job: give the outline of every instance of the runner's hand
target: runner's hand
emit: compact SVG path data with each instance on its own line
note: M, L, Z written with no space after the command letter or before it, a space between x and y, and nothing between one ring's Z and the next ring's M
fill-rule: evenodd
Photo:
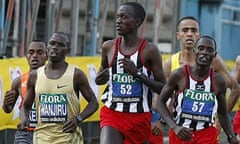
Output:
M194 129L190 128L185 128L180 126L176 126L174 129L175 134L181 139L185 141L191 141L194 136L193 132L191 131Z
M119 59L119 63L121 68L125 68L123 69L127 71L127 72L135 77L136 77L138 70L136 66L133 62L134 61L132 61L128 58L121 58L123 59Z
M78 124L76 117L72 118L72 119L65 122L63 126L63 132L67 133L71 133L75 132L76 128L77 128Z
M21 121L17 126L18 130L26 130L29 126L29 121L28 120L24 121L26 120L21 120Z
M228 138L228 142L231 144L239 144L236 136L232 136L234 137Z
M163 130L163 127L160 121L159 120L157 121L156 122L152 124L151 129L152 129L152 133L157 136L161 134Z
M109 72L108 68L105 68L104 70L98 73L95 80L96 84L101 85L101 84L105 84L109 79Z
M3 109L6 113L10 113L13 109L15 103L18 96L18 92L15 90L10 90L6 92L4 99L3 105Z

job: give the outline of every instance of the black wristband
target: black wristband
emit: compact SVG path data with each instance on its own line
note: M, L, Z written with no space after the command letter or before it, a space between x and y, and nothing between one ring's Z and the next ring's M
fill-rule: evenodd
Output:
M142 79L145 75L142 71L142 69L139 69L137 72L135 77L140 80L142 80Z
M162 124L166 124L166 121L161 117L159 120Z
M136 76L138 78L139 78L144 74L140 71L137 71Z
M234 135L228 135L227 139L230 144L231 140L236 136Z
M79 115L76 116L76 117L78 125L79 126L80 126L83 120L81 116Z

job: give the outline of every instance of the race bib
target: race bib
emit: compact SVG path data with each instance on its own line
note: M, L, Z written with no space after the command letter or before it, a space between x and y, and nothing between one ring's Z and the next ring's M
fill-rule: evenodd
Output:
M67 95L65 94L42 94L39 96L40 110L40 118L42 122L65 122L67 119L67 103L68 103L67 99Z
M36 104L37 103L33 102L32 108L31 108L29 116L29 127L31 127L35 128L37 124L37 117L36 108Z
M183 94L182 109L182 113L181 117L182 117L195 120L206 121L210 123L213 110L215 103L215 98L216 98L214 93L210 92L199 91L197 90L186 89Z
M135 97L133 96L137 97L142 96L142 84L140 80L133 77L133 76L126 73L122 74L115 74L112 76L113 92L113 96L126 97L130 97L128 96Z
M113 101L120 102L139 102L142 95L142 84L140 80L133 77L133 76L126 73L122 73L124 74L115 74L112 76L113 94Z

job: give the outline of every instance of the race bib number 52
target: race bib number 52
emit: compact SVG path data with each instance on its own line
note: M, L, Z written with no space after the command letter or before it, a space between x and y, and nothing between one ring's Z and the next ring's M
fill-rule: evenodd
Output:
M138 97L142 96L142 85L141 81L133 77L133 76L126 73L122 73L124 74L115 74L112 76L113 92L113 96L122 97Z

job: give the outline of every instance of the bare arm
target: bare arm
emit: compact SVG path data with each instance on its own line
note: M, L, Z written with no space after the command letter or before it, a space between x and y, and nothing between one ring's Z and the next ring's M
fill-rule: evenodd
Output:
M150 80L150 83L149 80L142 79L143 82L153 90L158 93L160 94L161 91L166 82L166 78L164 72L162 64L162 57L158 48L154 45L149 44L152 48L149 49L149 53L147 58L145 54L144 53L145 64L150 67L153 73L154 79L154 81ZM145 78L147 78L146 76Z
M98 108L98 103L94 93L90 86L88 82L88 80L84 72L79 69L75 68L74 77L74 90L78 97L79 97L79 92L81 92L83 96L88 103L87 105L80 114L75 114L77 115L73 118L65 122L63 126L63 132L67 133L71 133L74 132L81 122L93 114ZM80 117L81 121L79 121L78 117Z
M85 99L88 103L87 105L80 114L83 120L87 118L93 114L98 108L98 102L94 93L91 87L90 86L87 78L83 71L82 71L79 69L75 69L74 84L75 89L76 93L80 93L78 92L80 91Z
M152 117L154 117L154 121L152 121L151 126L152 134L155 135L160 135L163 131L163 125L161 121L160 121L161 119L159 118L161 118L159 113L156 113L156 112L152 110ZM152 105L156 104L157 97L156 99L157 96L155 94L152 100Z
M222 127L226 134L229 138L231 137L235 137L232 141L233 143L236 142L236 138L233 131L230 119L229 118L226 106L226 101L225 97L226 89L226 85L224 79L219 75L215 73L214 82L214 83L216 90L216 95L218 103L218 108L217 110L219 121Z
M215 71L219 73L221 75L222 75L226 82L227 86L227 88L230 88L231 89L231 93L228 99L227 104L227 111L230 112L237 101L240 94L240 88L236 80L232 77L227 69L227 68L224 62L220 56L218 54L214 59L212 63L213 66Z
M98 72L95 80L96 84L101 85L106 83L109 79L109 73L108 69L109 65L109 61L111 57L111 54L108 53L110 53L114 46L114 42L113 40L109 40L109 41L104 42L102 46L101 64L101 65L99 69L99 72Z
M18 77L12 81L12 85L10 90L8 90L5 94L3 105L2 107L5 112L8 113L12 112L13 109L19 95L19 91L21 86L21 77Z
M192 129L185 128L177 125L175 121L173 119L170 112L167 107L166 103L169 98L172 97L174 90L182 89L182 88L184 85L184 76L183 71L181 68L177 70L173 72L172 72L166 84L163 88L160 94L157 98L157 103L153 105L153 108L158 112L159 112L165 121L169 126L169 127L173 129L177 136L183 140L187 141L191 140L193 136L192 131Z
M168 109L166 104L167 100L171 97L175 89L176 86L177 88L177 84L175 78L177 78L178 77L175 72L173 72L170 77L166 84L163 88L160 94L155 96L153 102L153 108L156 112L160 113L163 118L170 127L171 128L177 127L176 126L176 124L174 120L173 120L171 115Z
M171 56L164 62L163 67L165 74L167 81L172 71L172 56ZM172 114L173 111L172 106L173 108L174 100L171 98L170 97L168 104L167 103L168 107L168 108Z

